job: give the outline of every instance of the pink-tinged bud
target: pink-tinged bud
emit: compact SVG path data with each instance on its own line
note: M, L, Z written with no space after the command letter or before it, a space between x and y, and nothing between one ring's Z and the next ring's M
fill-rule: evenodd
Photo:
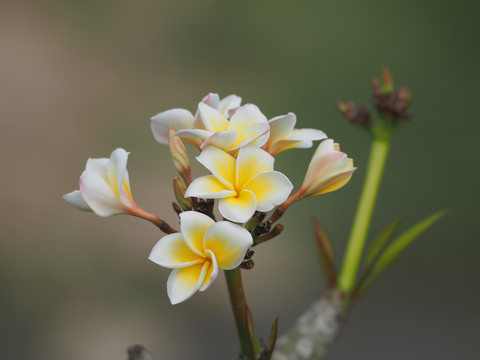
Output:
M356 169L353 165L353 160L347 157L347 155L339 150L339 145L334 143L333 139L327 139L320 143L310 163L303 183L298 192L301 198L327 193L338 189L344 186L350 179L353 173Z
M191 184L190 163L188 157L187 151L185 146L180 138L174 135L175 131L172 127L169 127L168 134L168 143L173 163L175 167L178 172L182 177L187 185Z

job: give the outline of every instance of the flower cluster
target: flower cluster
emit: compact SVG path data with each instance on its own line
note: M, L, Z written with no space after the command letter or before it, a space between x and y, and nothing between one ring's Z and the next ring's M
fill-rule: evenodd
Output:
M79 182L80 189L64 195L66 201L79 209L91 211L102 217L120 214L129 214L149 220L167 234L155 245L148 259L162 266L173 269L167 283L168 296L174 305L191 297L197 290L202 291L209 287L218 274L218 269L233 269L245 263L249 248L279 234L280 224L270 229L289 205L306 197L326 193L344 186L350 179L354 170L353 163L322 131L313 129L295 129L296 116L292 113L268 119L255 104L241 105L241 98L233 94L222 99L217 94L209 93L198 105L195 115L184 109L173 109L162 112L151 118L151 128L155 139L162 144L168 144L174 164L184 182L178 178L174 179L175 196L178 202L174 207L179 216L179 232L159 218L137 206L132 197L128 173L126 169L128 153L122 149L115 149L110 158L89 159ZM285 175L274 170L275 155L289 149L311 147L316 140L322 140L312 159L301 187L291 196L293 185ZM187 151L181 139L195 146L201 152L196 158L211 174L192 179ZM214 204L218 199L218 211L224 220L216 222ZM265 221L266 213L275 209L273 215Z

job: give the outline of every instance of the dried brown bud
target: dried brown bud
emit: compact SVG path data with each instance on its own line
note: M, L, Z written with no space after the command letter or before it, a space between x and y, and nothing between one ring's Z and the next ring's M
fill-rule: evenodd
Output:
M351 123L365 127L370 127L370 112L367 107L363 106L357 106L352 102L350 101L346 103L340 102L336 102L336 106L339 110Z

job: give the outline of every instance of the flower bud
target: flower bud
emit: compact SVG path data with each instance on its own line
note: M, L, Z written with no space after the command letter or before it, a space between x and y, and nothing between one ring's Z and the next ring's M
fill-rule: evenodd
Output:
M301 198L327 193L338 189L342 187L350 180L352 173L357 169L353 167L353 160L347 157L347 155L339 150L339 145L334 143L332 139L328 139L321 142L313 156L308 168L304 181L298 192L301 194Z
M174 135L175 131L173 127L169 127L168 134L168 143L173 163L176 169L185 181L188 186L191 183L190 164L185 146L180 138Z
M173 183L174 193L178 203L180 206L184 211L193 209L192 208L192 202L190 198L185 198L185 194L186 188L183 182L178 177L174 177Z

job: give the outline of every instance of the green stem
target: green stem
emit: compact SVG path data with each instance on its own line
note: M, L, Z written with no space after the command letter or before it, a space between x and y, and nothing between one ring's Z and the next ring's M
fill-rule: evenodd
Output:
M341 271L338 282L340 290L347 292L351 291L354 286L356 276L364 247L370 224L372 215L385 165L390 143L391 131L387 130L380 136L376 135L372 143L364 186L362 192L355 216L348 243Z
M253 331L253 325L252 323L249 330L248 319L248 309L241 276L241 269L238 267L231 270L226 270L224 271L235 321L241 347L242 357L240 358L255 359L260 349L259 343Z

